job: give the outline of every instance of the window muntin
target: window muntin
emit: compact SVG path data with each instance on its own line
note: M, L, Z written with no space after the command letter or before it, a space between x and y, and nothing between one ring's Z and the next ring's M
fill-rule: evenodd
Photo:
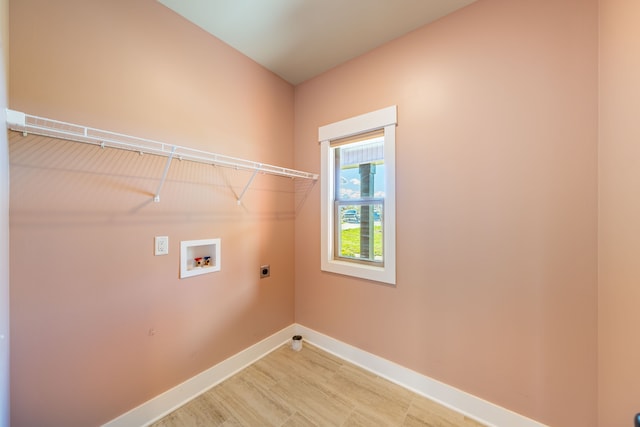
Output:
M318 128L321 146L321 270L377 281L395 285L395 141L396 107L392 106ZM362 176L369 177L369 188L362 186ZM345 234L347 230L353 230L350 235Z

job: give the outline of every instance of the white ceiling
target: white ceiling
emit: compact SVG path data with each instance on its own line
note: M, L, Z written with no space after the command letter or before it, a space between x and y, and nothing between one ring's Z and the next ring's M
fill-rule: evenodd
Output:
M157 0L163 4L291 83L295 85L422 26L477 0Z

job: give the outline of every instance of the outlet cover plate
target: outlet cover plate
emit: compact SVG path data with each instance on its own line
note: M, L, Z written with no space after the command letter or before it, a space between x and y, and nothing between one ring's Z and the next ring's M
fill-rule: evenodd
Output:
M155 254L156 256L161 255L167 255L169 252L169 247L168 236L156 236L155 239Z

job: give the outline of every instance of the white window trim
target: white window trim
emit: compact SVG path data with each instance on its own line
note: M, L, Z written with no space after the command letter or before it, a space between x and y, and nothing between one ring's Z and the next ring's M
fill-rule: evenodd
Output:
M318 135L321 146L321 270L396 285L396 242L395 155L395 129L397 122L397 106L392 106L320 127ZM332 157L330 141L372 131L384 128L385 184L385 214L383 239L384 251L384 263L383 267L335 259L333 239L334 218L333 211L334 188L333 181L334 155Z

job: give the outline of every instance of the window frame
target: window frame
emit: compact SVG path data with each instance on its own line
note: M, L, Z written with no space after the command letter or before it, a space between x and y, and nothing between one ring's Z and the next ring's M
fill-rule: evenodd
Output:
M397 108L395 105L320 127L318 131L318 138L321 148L321 270L370 280L395 285L396 281L396 225L395 170L395 130L397 123ZM382 266L337 257L334 252L334 245L336 220L334 211L335 191L335 158L331 142L378 130L384 130L384 149L385 185L383 235L384 261Z

